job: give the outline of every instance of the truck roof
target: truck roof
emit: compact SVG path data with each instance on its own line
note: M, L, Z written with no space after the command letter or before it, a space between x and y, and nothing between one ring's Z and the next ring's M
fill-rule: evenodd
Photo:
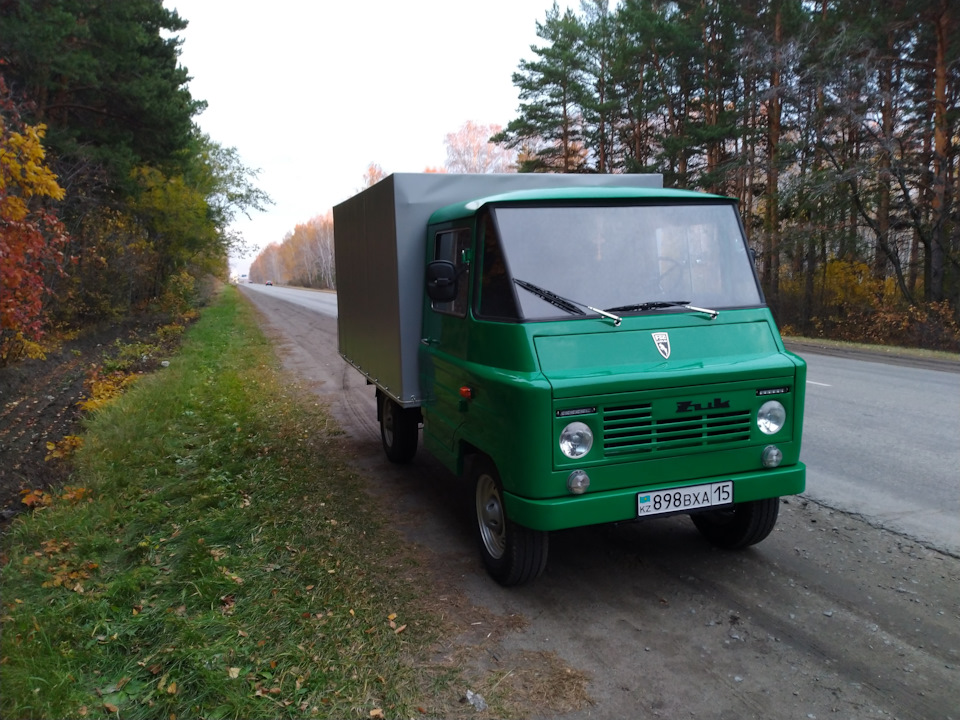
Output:
M486 205L495 203L584 200L588 201L620 199L625 200L718 200L733 201L733 198L693 191L657 188L627 187L605 187L571 186L513 191L451 204L437 210L430 216L429 224L451 221L473 215Z

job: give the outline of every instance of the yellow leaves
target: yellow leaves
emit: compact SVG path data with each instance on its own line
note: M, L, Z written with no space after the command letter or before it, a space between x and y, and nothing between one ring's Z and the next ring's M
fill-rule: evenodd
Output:
M58 185L55 174L45 166L45 151L42 143L46 130L46 125L25 126L22 133L12 131L8 133L0 121L0 129L2 140L0 144L0 190L8 193L15 188L25 198L36 196L62 200L66 192ZM20 198L13 195L7 195L0 207L3 219L17 221L23 220L27 213L26 205Z
M91 373L86 382L90 394L89 398L78 403L81 408L86 411L94 411L100 409L119 396L133 383L139 379L139 375L116 372L105 375L101 375L98 369Z
M46 442L48 453L45 458L45 462L54 459L64 459L70 457L82 446L84 441L82 437L73 435L68 435L57 442Z
M240 667L229 667L228 670L228 676L232 679L238 679L240 672Z

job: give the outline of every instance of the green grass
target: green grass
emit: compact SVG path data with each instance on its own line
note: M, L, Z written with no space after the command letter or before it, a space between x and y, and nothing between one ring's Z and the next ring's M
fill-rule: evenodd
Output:
M334 424L312 400L295 397L280 379L270 348L234 289L228 287L190 330L170 367L148 377L90 418L71 483L52 504L16 521L4 538L0 717L102 717L143 718L369 717L379 707L388 717L440 713L430 699L447 693L455 678L442 668L420 665L439 625L417 593L427 592L416 565L375 510L342 457Z

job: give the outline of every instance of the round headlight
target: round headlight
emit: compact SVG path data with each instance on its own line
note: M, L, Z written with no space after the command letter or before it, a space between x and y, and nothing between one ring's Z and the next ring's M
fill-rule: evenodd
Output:
M581 422L572 422L565 427L561 432L559 440L560 448L564 455L572 459L580 458L589 452L592 447L593 441L593 433L587 425Z
M763 404L759 410L757 416L757 425L761 432L768 435L772 435L778 432L782 428L785 423L786 417L786 410L780 402L775 400L771 400Z

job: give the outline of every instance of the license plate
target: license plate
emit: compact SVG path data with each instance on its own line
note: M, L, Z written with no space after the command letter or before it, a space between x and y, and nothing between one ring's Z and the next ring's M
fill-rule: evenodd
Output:
M638 516L642 517L660 514L682 512L699 508L733 504L733 481L727 481L716 483L706 484L655 491L638 495Z

